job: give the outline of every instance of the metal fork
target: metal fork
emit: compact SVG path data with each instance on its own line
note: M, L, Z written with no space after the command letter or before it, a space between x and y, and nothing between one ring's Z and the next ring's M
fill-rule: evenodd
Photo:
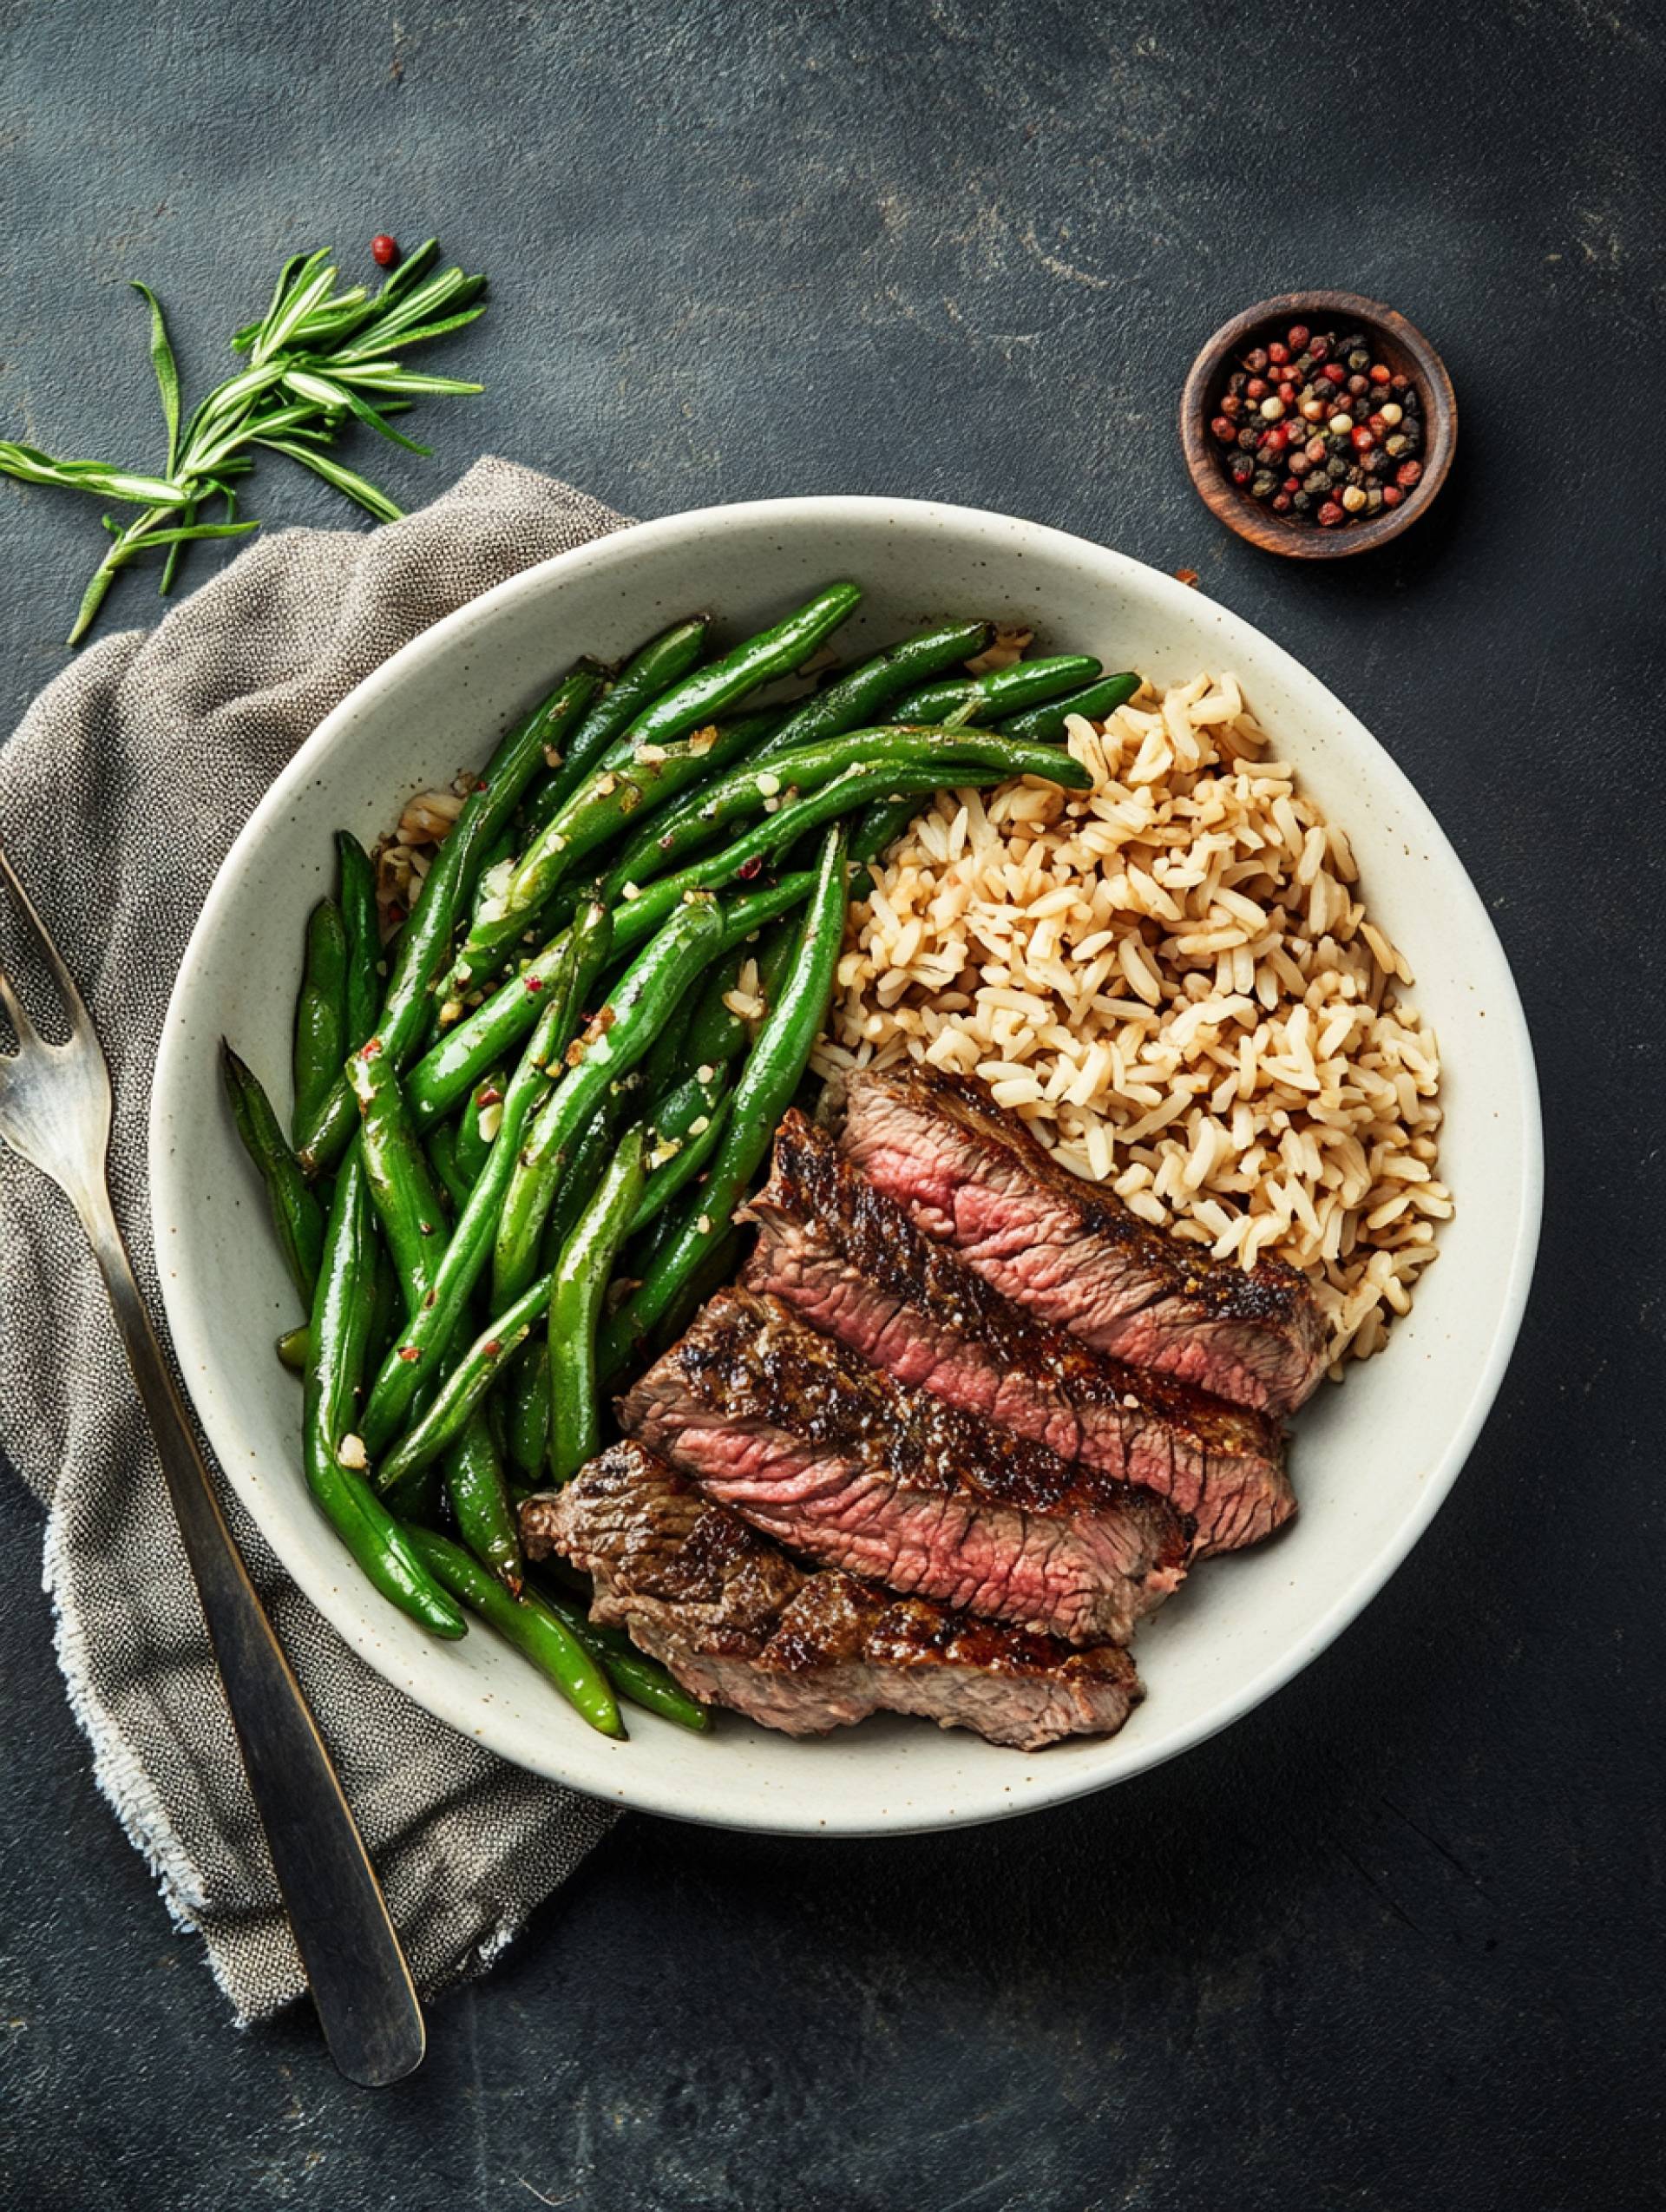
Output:
M16 1056L0 1054L0 1138L58 1185L74 1206L98 1263L156 1445L226 1694L247 1776L329 2051L342 2073L364 2087L390 2084L419 2064L426 2045L423 2014L376 1875L312 1716L236 1548L141 1298L108 1197L106 1174L112 1096L105 1057L82 996L1 849L0 877L60 993L70 1034L62 1045L43 1040L0 968L0 1000L18 1039Z

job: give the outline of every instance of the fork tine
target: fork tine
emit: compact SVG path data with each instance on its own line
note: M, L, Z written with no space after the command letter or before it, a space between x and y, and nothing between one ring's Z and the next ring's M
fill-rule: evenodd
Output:
M39 1046L42 1040L26 1010L19 1000L3 968L0 968L0 1008L5 1012L16 1034L19 1047L25 1049Z
M3 849L0 845L0 872L31 934L37 950L56 981L75 1029L91 1031L91 1018L75 981L35 909ZM20 1043L38 1042L38 1035L4 974L0 970L0 997L17 1032Z

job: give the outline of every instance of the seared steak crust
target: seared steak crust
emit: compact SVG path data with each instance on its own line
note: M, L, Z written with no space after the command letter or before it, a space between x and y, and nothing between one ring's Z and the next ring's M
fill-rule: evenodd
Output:
M1122 1484L924 1393L908 1389L802 1323L780 1302L738 1290L718 1293L675 1346L620 1401L620 1424L654 1451L691 1470L709 1494L790 1546L863 1577L1076 1643L1126 1639L1136 1620L1182 1579L1193 1524L1154 1493Z
M1005 1294L1118 1359L1164 1372L1246 1406L1278 1412L1300 1405L1316 1385L1325 1366L1322 1320L1304 1277L1282 1262L1263 1257L1252 1270L1217 1260L1140 1221L1112 1195L1059 1167L1015 1116L997 1108L981 1082L913 1064L909 1067L854 1075L848 1088L844 1146L855 1164L929 1236L947 1244Z
M1196 1520L1197 1555L1255 1543L1295 1511L1276 1422L1162 1375L1115 1361L1009 1300L951 1250L922 1235L904 1210L858 1172L824 1132L792 1110L777 1132L771 1178L741 1218L757 1222L762 1233L744 1278L753 1291L773 1294L904 1384L920 1387L1113 1478L1156 1490Z
M691 1693L792 1735L822 1734L882 1710L926 1716L945 1727L969 1727L995 1743L1033 1750L1069 1734L1114 1732L1142 1693L1131 1660L1116 1646L1076 1651L1054 1640L965 1617L924 1600L874 1589L836 1569L808 1570L639 1444L626 1441L592 1460L562 1492L529 1497L520 1511L523 1539L534 1559L555 1550L595 1578L594 1620L625 1628L640 1647L664 1663Z

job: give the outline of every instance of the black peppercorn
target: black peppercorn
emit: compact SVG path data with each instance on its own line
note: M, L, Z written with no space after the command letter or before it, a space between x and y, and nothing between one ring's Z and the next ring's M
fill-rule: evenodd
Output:
M1334 528L1391 512L1407 495L1400 471L1420 476L1426 432L1420 400L1409 378L1379 362L1365 333L1314 330L1300 324L1239 354L1209 424L1230 479L1241 490L1302 528ZM1263 418L1263 404L1279 411Z

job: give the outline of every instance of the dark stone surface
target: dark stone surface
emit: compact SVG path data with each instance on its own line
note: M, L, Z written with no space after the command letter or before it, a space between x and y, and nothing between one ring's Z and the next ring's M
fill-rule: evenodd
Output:
M0 428L64 450L157 458L134 274L162 292L195 385L290 250L429 231L495 279L495 311L458 348L490 391L424 415L438 457L383 464L409 503L486 449L558 470L639 514L812 489L940 495L1045 518L1203 581L1331 681L1406 765L1456 840L1516 962L1541 1054L1550 1148L1546 1242L1521 1349L1469 1470L1412 1564L1323 1662L1223 1740L1100 1800L1002 1828L898 1843L769 1842L632 1820L485 1984L436 2009L426 2071L378 2099L334 2077L304 2016L241 2038L95 1794L51 1664L32 1503L0 1486L10 1581L0 1642L8 1760L0 1914L0 2199L25 2207L633 2208L1635 2208L1666 2201L1660 2156L1661 1478L1653 1408L1661 1363L1660 364L1662 18L1636 0L1355 10L1029 4L472 6L10 4L0 95L6 275ZM1459 473L1434 516L1386 555L1309 574L1229 541L1190 494L1171 425L1176 389L1201 338L1240 303L1309 281L1395 301L1444 348L1465 411ZM0 487L8 600L1 707L11 718L62 662L58 640L100 540L95 515L65 496ZM253 510L273 519L339 520L328 494L271 464ZM115 619L149 620L148 587L129 583Z

